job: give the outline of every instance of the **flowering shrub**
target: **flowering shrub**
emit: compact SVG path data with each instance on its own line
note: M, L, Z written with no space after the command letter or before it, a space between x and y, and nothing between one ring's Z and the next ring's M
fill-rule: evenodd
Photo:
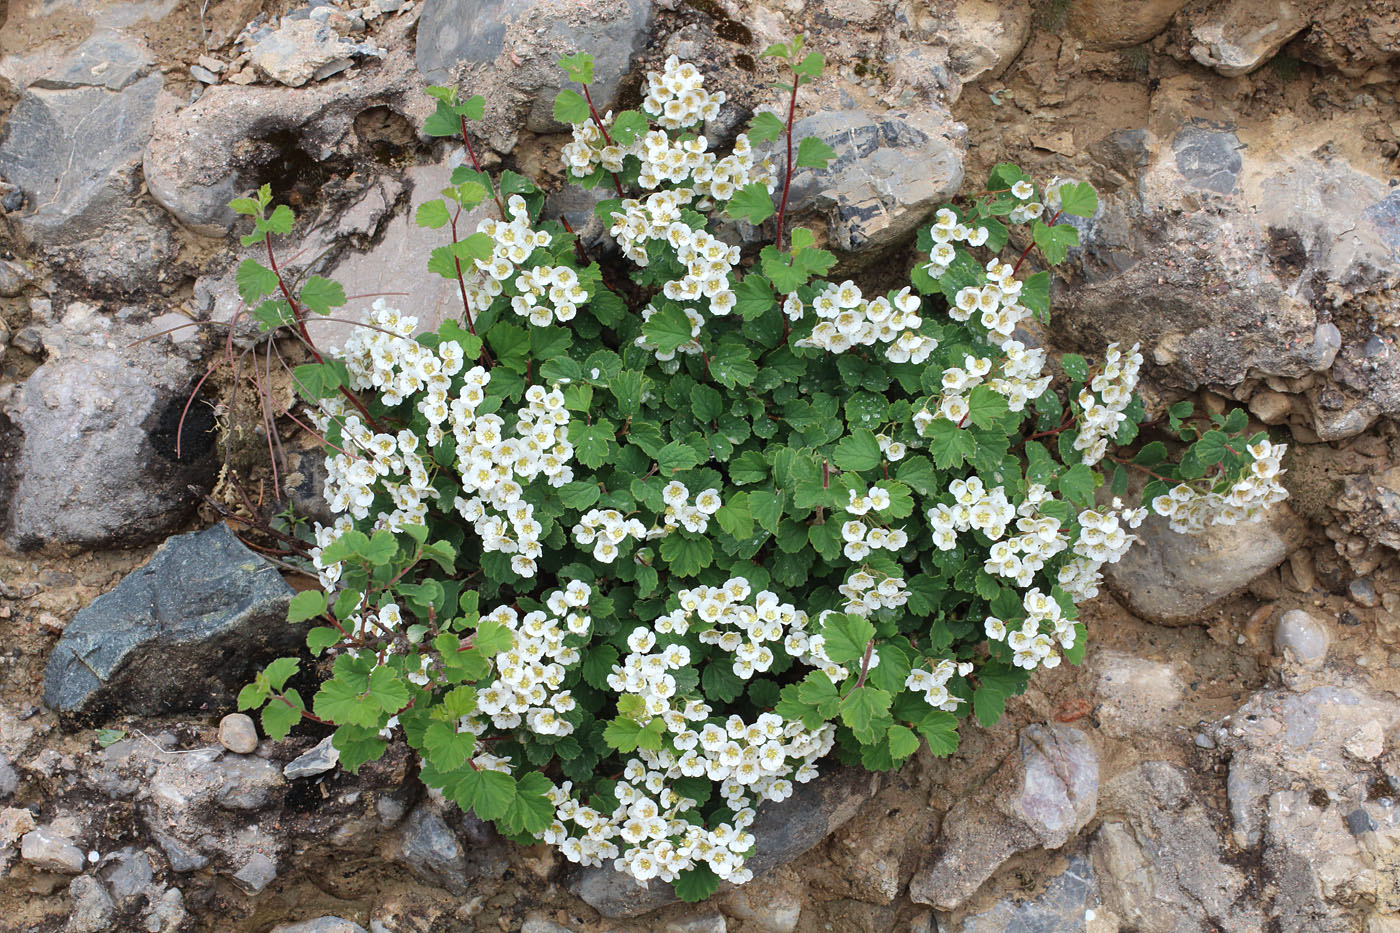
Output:
M1005 164L965 204L944 207L921 233L910 286L881 296L821 278L836 262L805 228L786 229L787 180L796 166L822 167L835 154L818 139L791 139L796 89L822 70L798 39L767 52L787 61L787 117L763 112L722 156L696 128L724 102L694 66L671 60L649 79L641 111L596 112L588 55L561 62L584 91L560 93L555 115L574 129L562 155L570 176L619 195L598 205L618 252L590 256L563 222L540 219L544 195L520 175L481 171L467 129L484 104L441 87L429 134L461 137L471 162L416 219L445 233L428 269L459 284L463 316L418 336L416 316L377 300L341 350L323 354L312 345L304 320L346 303L340 286L313 275L296 294L275 266L272 235L291 231L292 215L263 192L235 202L273 265L244 262L238 285L265 332L301 338L313 360L292 370L327 452L326 498L338 519L315 530L314 566L322 585L293 599L291 621L315 621L307 640L324 679L308 704L288 683L300 661L274 661L239 698L279 738L302 716L332 725L343 765L355 770L399 734L422 756L422 779L516 840L551 842L572 861L672 883L687 900L748 879L755 807L815 778L828 755L880 771L900 765L925 742L933 755L950 754L969 715L989 726L1037 668L1081 660L1087 639L1075 606L1097 594L1101 567L1125 554L1148 508L1127 503L1129 469L1149 474L1143 498L1182 531L1249 519L1285 494L1277 484L1282 445L1243 436L1244 414L1199 419L1181 402L1150 423L1158 437L1126 456L1144 421L1138 349L1110 345L1101 363L1066 354L1055 369L1021 324L1049 313L1050 274L1032 263L1059 264L1078 240L1064 216L1093 216L1098 198L1086 182L1034 180ZM736 220L774 233L773 242L752 254L736 244ZM466 234L462 214L485 203L494 215Z

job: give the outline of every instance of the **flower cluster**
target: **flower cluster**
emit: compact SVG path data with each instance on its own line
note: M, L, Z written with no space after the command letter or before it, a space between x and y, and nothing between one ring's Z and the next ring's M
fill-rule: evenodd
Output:
M568 266L538 266L518 276L514 283L519 294L512 298L511 307L519 316L527 317L534 326L547 326L553 323L567 323L577 315L578 305L589 298L587 290L580 285L577 273Z
M549 247L554 239L548 231L533 229L527 202L519 195L512 195L505 202L510 220L485 219L478 224L477 232L489 236L493 247L489 258L475 259L463 282L469 314L481 314L488 309L495 298L503 293L507 284L513 283L523 288L530 285L530 280L518 275L519 269L526 264L536 249ZM552 316L565 320L557 314L561 308L568 316L568 305L578 306L587 296L580 296L578 284L575 280L566 285L559 281L544 284L541 288L555 306ZM530 318L533 324L543 319L543 311L537 316L532 316L534 301L518 304L512 300L512 307L517 313Z
M1003 487L997 486L988 491L980 477L975 475L965 479L956 479L950 482L948 490L954 500L952 504L938 503L928 510L927 517L933 532L933 544L941 550L950 550L958 546L957 532L980 531L994 543L1005 534L1008 526L1017 515L1017 507L1009 500Z
M872 527L862 520L871 511L880 512L889 508L891 501L889 491L879 486L872 486L866 495L860 496L852 489L846 511L857 518L842 523L841 532L844 544L843 552L847 559L858 562L875 550L883 549L900 552L910 541L904 529L889 529L879 526Z
M1005 620L990 615L985 621L984 630L989 640L1004 642L1012 649L1014 666L1029 670L1039 666L1054 669L1061 661L1060 649L1068 650L1074 647L1077 635L1074 623L1063 614L1062 608L1056 600L1037 587L1029 590L1024 595L1022 605L1025 616L1018 627L1010 627Z
M1096 464L1106 454L1110 440L1116 436L1120 426L1126 418L1124 411L1131 402L1143 358L1136 343L1125 356L1117 343L1110 343L1106 351L1103 369L1079 393L1076 402L1082 413L1081 427L1074 444L1076 450L1082 451L1082 462L1088 465Z
M843 608L845 612L865 617L880 609L895 609L907 604L907 584L902 578L884 575L880 578L866 570L858 570L850 575L837 591L847 600Z
M923 320L918 314L921 301L907 286L889 297L865 298L855 284L848 280L838 285L829 284L812 299L811 307L819 319L809 336L798 340L795 345L817 347L832 353L843 353L855 347L883 344L882 351L891 362L923 364L938 345L938 340L918 332ZM801 308L793 304L786 309L790 317L801 317Z
M690 492L683 482L673 480L662 489L662 495L665 506L660 527L648 533L650 538L661 537L681 527L690 532L702 534L708 530L710 517L724 507L718 489L708 488L697 493L692 501Z
M1153 499L1151 505L1156 513L1170 519L1170 526L1174 531L1191 534L1199 533L1212 524L1229 525L1259 520L1265 508L1286 498L1288 494L1279 481L1284 472L1280 462L1287 449L1287 444L1277 444L1265 439L1245 448L1252 459L1245 476L1231 485L1226 492L1201 491L1186 483L1177 484L1167 493Z
M973 672L974 666L971 662L959 662L949 659L941 659L934 663L931 669L919 667L911 670L905 681L905 687L922 693L925 702L933 708L949 712L956 711L960 703L965 702L962 698L952 695L946 687L955 676L964 677Z
M581 546L593 545L593 557L603 563L612 563L620 553L618 545L630 538L636 540L644 539L647 534L646 526L638 519L626 517L615 509L598 509L594 508L583 514L573 529L574 539Z
M1105 564L1118 562L1127 552L1137 537L1122 530L1124 524L1135 530L1145 519L1148 511L1143 507L1125 509L1120 498L1115 497L1109 510L1083 510L1079 516L1080 531L1072 549L1074 556L1063 564L1058 572L1057 581L1061 589L1077 601L1092 598L1098 594L1098 585L1102 577L1099 569Z

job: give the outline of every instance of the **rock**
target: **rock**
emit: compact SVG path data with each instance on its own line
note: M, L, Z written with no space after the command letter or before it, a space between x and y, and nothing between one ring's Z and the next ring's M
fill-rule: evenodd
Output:
M249 895L258 894L277 877L277 862L268 855L259 852L254 854L242 868L232 876L232 880Z
M144 894L151 885L154 877L150 859L145 852L133 847L127 847L104 858L98 875L107 885L113 898L119 903Z
M219 82L218 76L213 72L199 65L192 65L189 69L191 77L204 84L214 85Z
M366 57L384 57L385 51L371 44L355 42L336 33L330 26L313 20L284 17L278 29L268 32L251 48L251 63L271 79L290 87L300 87L314 80L322 80L348 68L354 59Z
M723 914L716 911L696 916L666 921L661 928L661 933L727 933L728 929L726 918Z
M1110 649L1101 649L1091 654L1091 669L1096 672L1096 692L1100 702L1095 711L1100 727L1109 735L1124 738L1143 733L1168 732L1176 726L1186 724L1181 718L1185 671L1180 663L1165 663L1139 658Z
M0 297L17 297L32 278L30 271L21 263L8 260L0 260Z
M35 829L36 825L32 812L26 808L17 808L11 807L0 810L0 851L13 847L26 834Z
M1265 928L1264 918L1250 895L1252 881L1226 859L1223 842L1214 829L1211 815L1201 806L1184 773L1167 762L1149 761L1138 765L1105 786L1100 805L1105 820L1091 839L1090 857L1104 905L1117 916L1124 929L1172 932L1211 928L1246 932Z
M897 241L929 217L938 206L961 189L966 129L938 104L916 111L891 111L877 115L860 110L824 110L800 119L794 127L794 138L816 136L836 151L836 157L825 169L795 168L789 194L788 211L794 216L810 211L824 215L833 244L842 251L874 250Z
M1348 594L1354 602L1365 608L1374 608L1378 603L1378 598L1374 586L1368 578L1358 578L1348 583Z
M467 890L468 864L461 842L442 817L430 804L424 803L415 809L398 829L398 860L407 866L413 874L432 884L439 884L459 895Z
M1342 529L1370 544L1400 551L1400 468L1393 467L1380 473L1362 473L1345 476L1342 481L1340 494L1331 501Z
M366 933L365 928L356 923L336 916L327 915L310 920L286 924L280 924L271 929L270 933Z
M207 856L185 845L175 838L158 833L153 833L154 837L167 859L171 871L181 873L200 870L206 867L210 860Z
M86 863L84 853L67 838L42 827L25 834L21 840L21 857L38 869L66 874L78 874L83 871Z
M146 913L146 931L156 933L175 933L182 928L187 918L187 912L184 905L183 895L180 889L172 887L164 891L156 902Z
M35 80L30 87L47 89L69 89L83 87L98 87L113 91L121 91L151 71L155 62L149 50L122 34L104 31L96 33L76 47L55 69Z
M1172 18L1190 0L1077 0L1069 5L1067 23L1069 31L1082 38L1087 48L1098 50L1124 49L1144 43L1164 30Z
M1022 730L1016 752L1001 767L996 778L978 794L957 802L945 817L939 839L909 884L910 899L944 911L961 906L1003 862L1018 852L1035 847L1060 848L1094 817L1098 787L1098 757L1086 734L1070 725L1036 723Z
M1346 742L1344 749L1347 753L1361 761L1373 761L1381 756L1385 749L1385 740L1384 733L1379 723L1373 720L1363 724Z
M1277 0L1261 6L1218 1L1214 3L1194 6L1186 17L1191 41L1190 54L1197 62L1226 76L1236 76L1246 74L1262 66L1290 39L1306 27L1309 21L1301 5L1287 0Z
M32 87L24 92L8 118L0 144L0 174L23 190L30 211L17 218L25 236L44 245L60 245L84 239L93 231L121 218L136 188L136 170L151 130L156 101L164 82L159 74L137 79L118 91L89 86L54 89Z
M229 200L255 189L275 171L286 172L288 164L325 161L361 152L355 119L366 111L381 106L416 127L426 118L431 101L422 92L422 80L406 55L397 55L346 80L294 89L283 87L247 87L225 84L208 87L195 103L160 121L143 153L144 177L153 199L183 225L204 236L221 237L230 232L237 217L228 206ZM389 48L407 47L410 24L398 19L379 30L377 41Z
M1327 630L1323 623L1305 611L1294 609L1284 613L1277 625L1274 638L1275 647L1279 654L1297 661L1305 667L1315 668L1321 665L1325 659L1330 638Z
M534 915L526 918L520 929L520 933L574 933L569 928L540 915Z
M839 768L825 773L809 783L796 785L793 795L781 803L761 802L750 832L756 837L755 850L747 864L756 877L793 860L826 838L830 833L850 820L865 802L875 794L879 785L879 775L856 768ZM567 888L604 916L612 919L635 917L675 902L676 898L670 886L653 885L644 886L608 865L575 871L566 882Z
M1249 401L1249 411L1264 424L1274 425L1284 423L1292 411L1292 402L1289 396L1280 393L1267 390L1262 390L1254 394Z
M12 797L19 788L20 780L19 776L5 755L0 752L0 801Z
M448 84L461 77L464 87L486 91L487 101L500 107L500 117L514 123L518 112L525 109L524 128L535 133L559 131L562 127L553 120L553 101L559 91L571 85L556 62L562 56L584 51L594 55L594 80L589 90L600 113L610 109L622 79L629 71L631 57L643 48L652 28L653 10L650 0L511 0L426 0L419 20L416 65L431 84Z
M1064 872L1050 879L1043 891L1028 897L1009 895L998 900L987 909L963 915L957 919L939 917L938 933L1006 933L1013 930L1025 933L1086 933L1086 910L1096 903L1097 883L1091 864L1083 856L1073 856Z
M68 894L73 898L74 905L64 929L65 933L104 933L113 929L112 925L116 912L116 905L101 882L89 875L83 875L71 881Z
M937 18L937 33L948 45L949 64L954 74L966 85L978 80L1000 78L1025 45L1030 34L1033 17L1029 0L1013 0L1009 2L994 2L990 0L956 0L946 15Z
M748 885L737 888L726 900L726 909L735 918L744 921L746 929L751 929L759 933L791 933L797 928L802 910L802 900L789 891L770 887L766 890L750 891Z
M176 452L176 433L194 372L188 362L162 353L152 343L132 347L72 349L70 357L51 359L31 374L11 411L15 426L7 442L16 451L8 503L4 502L7 484L0 484L0 515L9 512L0 529L9 546L22 551L45 546L134 546L158 539L188 519L195 501L189 485L208 486L217 459L213 437L213 414L206 405L195 403L185 421L180 450Z
M1371 692L1359 686L1323 684L1301 693L1279 690L1262 691L1249 699L1240 709L1217 725L1214 731L1230 761L1227 788L1235 842L1241 849L1257 847L1263 838L1272 794L1301 787L1322 790L1333 800L1369 800L1376 769L1368 763L1360 765L1343 748L1370 723L1378 724L1383 735L1400 726L1400 702L1390 695ZM1324 823L1342 828L1342 807L1328 808Z
M175 536L160 547L148 563L75 615L52 652L45 676L45 704L58 712L93 714L100 710L117 708L134 713L156 714L226 705L267 656L296 651L300 628L286 624L286 610L292 591L275 568L245 547L223 523L205 531Z
M239 754L250 754L257 749L258 737L255 725L251 717L241 713L232 713L223 717L219 724L218 737L220 744L230 751Z
M1384 78L1385 66L1397 59L1396 35L1400 28L1396 10L1372 4L1338 4L1322 4L1312 12L1310 25L1293 46L1300 58L1340 72L1352 78L1365 78L1369 83Z
M1300 543L1306 528L1284 503L1271 508L1259 521L1232 526L1212 525L1199 535L1184 535L1172 531L1166 519L1151 515L1136 532L1139 539L1120 562L1104 566L1105 579L1116 596L1135 614L1160 624L1177 625L1193 623L1214 604L1240 590L1262 574L1282 563L1290 551Z
M333 769L339 761L339 752L332 744L332 736L326 736L316 746L289 762L283 769L283 773L289 780L293 780L317 776Z

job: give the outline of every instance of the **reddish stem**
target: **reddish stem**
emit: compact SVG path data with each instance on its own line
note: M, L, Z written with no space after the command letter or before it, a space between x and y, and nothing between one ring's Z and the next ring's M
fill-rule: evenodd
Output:
M591 118L603 137L605 144L609 146L613 144L605 126L604 126L592 100L588 84L583 84L584 95L589 109ZM616 172L611 173L614 182L616 193L620 199L624 196L619 177Z
M1018 258L1012 271L1013 277L1019 269L1021 265L1035 245L1035 242L1033 238ZM1050 219L1048 226L1053 227L1058 219L1061 215L1062 211L1057 211Z
M507 218L506 210L493 182L481 167L473 148L468 134L466 116L459 115L462 136L468 155L475 170L481 175L486 178L487 184L494 200L498 207L502 220Z
M780 251L782 247L786 208L788 201L793 160L792 133L798 84L798 77L794 69L788 117L786 123L786 166L783 185L783 190L777 218L775 245Z

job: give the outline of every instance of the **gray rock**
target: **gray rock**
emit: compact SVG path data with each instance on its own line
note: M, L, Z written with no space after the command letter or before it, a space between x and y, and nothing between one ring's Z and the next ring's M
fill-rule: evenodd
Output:
M723 914L716 911L697 916L668 920L662 928L662 933L727 933L728 929L727 920Z
M33 276L26 267L19 262L8 260L0 260L0 297L17 297Z
M398 830L398 859L416 875L429 883L439 884L458 894L467 891L467 860L461 842L443 818L430 804L425 802L417 807L401 825Z
M266 854L259 852L253 854L246 864L232 876L232 880L248 894L258 894L277 877L277 862Z
M727 898L726 908L732 916L744 922L745 929L751 929L759 933L792 933L797 927L802 913L802 900L791 891L770 888L765 890L753 891L741 886Z
M797 784L793 796L780 803L762 802L750 831L756 837L755 850L747 864L756 876L788 863L816 845L854 816L862 804L875 794L879 785L879 775L856 768L837 768L806 784ZM675 902L676 898L670 885L643 886L627 875L616 871L610 865L576 871L566 883L568 888L604 916L611 918L635 917Z
M287 924L280 924L273 928L269 933L366 933L365 929L357 923L335 916L327 915L310 920Z
M196 498L188 487L210 485L217 458L213 440L213 414L201 401L191 405L177 455L176 433L194 374L190 363L159 351L154 343L131 347L73 346L65 357L48 360L28 378L11 413L15 425L5 442L15 453L12 487L0 484L0 530L11 547L23 551L45 546L130 547L159 539L189 518Z
M1117 915L1124 928L1161 933L1191 933L1208 927L1238 933L1264 929L1264 919L1256 902L1249 897L1251 880L1229 861L1224 842L1214 829L1212 816L1201 806L1184 773L1166 762L1144 762L1104 787L1102 806L1106 819L1091 839L1091 859L1104 905Z
M1059 724L1034 724L1022 730L1016 752L1003 764L995 780L975 796L958 801L946 816L938 840L910 883L910 898L944 911L955 910L969 899L989 876L1013 854L1035 847L1060 848L1094 817L1098 790L1098 758L1086 734L1073 727Z
M89 875L83 875L70 882L69 893L75 903L64 928L65 933L105 933L112 930L117 907L101 882Z
M1110 588L1136 615L1168 626L1193 623L1214 604L1242 589L1259 576L1280 564L1301 540L1306 528L1284 503L1272 508L1260 521L1230 526L1213 525L1199 535L1184 535L1172 531L1167 520L1153 514L1136 532L1139 538L1120 562L1104 566L1105 578Z
M794 140L813 135L833 148L837 156L823 169L795 168L787 204L790 215L798 216L810 210L825 216L833 244L845 251L875 249L897 241L930 216L937 206L961 189L966 130L938 105L915 111L892 111L876 115L860 110L825 110L800 119L793 129ZM765 152L775 154L777 149L770 147Z
M520 933L573 933L571 929L542 916L537 915L526 918L520 928Z
M1179 663L1166 663L1140 658L1110 649L1101 649L1092 653L1090 663L1096 675L1096 693L1100 702L1095 711L1100 726L1107 734L1124 738L1143 733L1168 732L1175 726L1184 725L1186 716L1181 709L1184 690L1184 666Z
M1191 40L1190 53L1197 62L1226 76L1236 76L1248 73L1260 67L1290 39L1309 24L1302 4L1279 0L1261 8L1246 4L1217 3L1194 7L1187 18Z
M170 866L170 870L179 873L195 871L205 868L209 863L209 857L186 845L178 839L155 831L153 837L166 856Z
M356 42L338 34L328 25L311 20L283 18L279 27L260 39L251 50L251 63L271 79L290 87L301 87L309 82L322 80L348 68L354 59L365 57L383 57L383 51L372 45Z
M452 83L459 69L494 69L529 106L524 125L532 132L552 132L562 128L553 119L553 101L559 90L569 86L566 74L556 64L560 56L586 51L594 56L595 68L591 93L600 113L610 108L622 79L629 69L631 57L643 48L652 26L653 12L650 0L591 0L586 4L557 0L426 0L419 19L416 61L418 69L431 84Z
M286 778L293 780L317 776L333 769L339 761L339 752L332 744L332 736L327 736L311 749L291 761L284 767L283 772Z
M295 651L300 628L286 624L286 610L292 591L274 567L247 549L223 523L205 531L173 537L160 547L147 565L127 576L115 589L97 598L73 618L53 651L45 675L45 704L62 713L93 713L101 709L119 708L131 712L154 714L227 704L251 675L255 664L272 654Z
M164 82L158 73L138 79L117 93L101 87L76 87L69 89L30 88L21 97L11 113L0 142L0 173L24 192L29 211L19 216L20 227L28 237L46 246L84 239L89 232L114 220L127 208L136 186L135 172L151 130L156 100Z
M1097 900L1097 882L1091 864L1083 856L1073 856L1063 873L1052 878L1042 891L1030 897L1004 896L986 909L957 918L939 917L938 933L1053 933L1084 933L1087 929L1086 912Z
M164 891L146 913L146 930L150 933L175 933L182 928L187 918L182 892L177 888L172 887Z
M262 809L271 803L276 793L284 788L285 784L280 771L275 763L256 757L246 756L237 758L226 757L207 766L206 771L213 772L212 780L220 786L215 799L218 805L230 810L253 811Z
M258 743L258 736L256 727L251 717L241 713L232 713L223 717L218 727L218 741L229 751L239 754L250 754L256 750Z
M108 855L99 871L99 876L107 885L114 899L119 902L144 894L151 884L154 877L150 859L145 852L133 847L128 847Z
M82 872L86 863L84 853L67 838L58 834L47 828L41 827L25 834L20 841L20 854L23 859L39 869L68 874L77 874Z
M149 50L123 35L112 32L98 32L78 46L52 71L34 81L31 87L50 89L68 89L80 87L98 87L118 92L150 72L155 61Z
M1314 668L1319 667L1325 659L1330 638L1325 625L1306 611L1294 609L1284 613L1277 625L1274 638L1276 650L1279 654L1297 661L1305 667Z
M1364 608L1374 608L1378 603L1378 597L1372 581L1367 578L1358 578L1348 583L1348 593L1352 600Z
M204 84L214 85L219 82L218 76L210 70L199 65L194 65L190 67L190 75L198 81Z
M1243 145L1233 132L1212 130L1198 125L1186 124L1178 131L1172 143L1177 169L1189 185L1221 194L1228 194L1234 189L1243 163L1240 154Z
M215 85L206 89L199 99L156 127L143 156L144 179L154 200L181 223L200 235L222 237L232 229L236 218L227 201L252 190L267 179L270 167L288 158L321 161L362 151L355 130L356 117L368 109L382 106L417 126L425 119L431 102L422 92L422 80L406 55L395 55L377 67L341 81L303 87ZM387 47L406 47L411 23L398 19L380 29L376 40Z
M18 774L6 756L0 752L0 801L6 800L14 795L19 787L20 779Z

